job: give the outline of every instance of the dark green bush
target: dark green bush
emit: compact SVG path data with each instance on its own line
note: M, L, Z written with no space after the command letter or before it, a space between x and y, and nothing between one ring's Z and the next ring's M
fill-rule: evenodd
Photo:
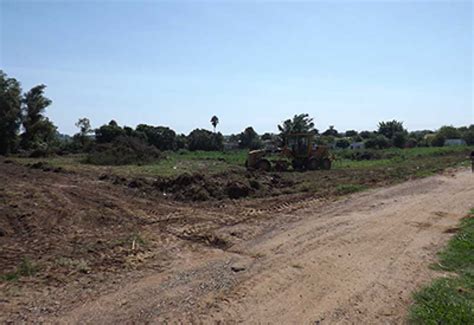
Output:
M381 149L388 148L390 145L390 141L385 136L381 135L376 135L378 136L369 139L365 141L365 144L366 148L371 149Z
M98 165L115 165L138 164L143 164L158 160L160 157L160 152L156 147L149 145L139 138L120 136L110 143L100 144L96 145L93 151L89 153L85 160L86 163Z
M217 151L223 149L223 137L221 133L214 133L204 129L194 129L188 136L188 146L190 151L200 150L207 151Z

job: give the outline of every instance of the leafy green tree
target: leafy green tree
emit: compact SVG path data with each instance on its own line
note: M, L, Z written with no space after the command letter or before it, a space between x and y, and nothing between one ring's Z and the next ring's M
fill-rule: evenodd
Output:
M467 129L462 135L462 137L466 142L469 145L474 145L474 125L470 125Z
M214 115L211 119L210 121L213 127L214 131L214 133L216 132L216 128L219 123L219 119L218 117Z
M360 137L364 139L368 139L376 136L377 135L373 133L375 132L367 131L361 131L359 134Z
M423 142L429 134L433 134L434 132L430 130L419 130L417 131L413 131L409 133L408 137L414 139L419 143Z
M406 132L405 128L403 126L403 122L399 122L399 121L394 120L392 121L384 122L380 122L378 126L378 133L384 136L389 139L392 139L396 133L402 132Z
M336 139L335 138L334 136L329 135L327 136L320 136L318 140L318 144L329 145L330 145L334 144Z
M124 126L123 129L126 136L131 137L140 137L141 134L138 134L133 128L128 126ZM143 136L142 139L146 139L147 138Z
M176 147L176 133L168 127L160 126L154 126L143 124L139 124L136 129L137 132L143 132L146 136L147 142L151 145L153 145L159 149L163 151L168 150L174 150Z
M42 84L34 87L23 96L23 103L25 106L25 114L23 122L24 132L22 135L21 144L22 148L27 149L38 149L46 147L53 141L55 140L56 134L56 128L52 122L43 115L45 110L52 102L50 99L44 96L45 85Z
M87 118L80 118L74 125L80 129L80 134L83 136L87 136L91 133L93 132L90 125L90 120Z
M184 149L186 148L188 144L187 138L184 134L180 134L176 136L176 141L175 139L176 145L176 149Z
M22 114L21 109L21 87L19 82L13 78L8 78L6 74L0 69L0 154L4 155L14 151L18 140L18 134L21 123Z
M356 135L356 136L351 137L351 141L354 142L362 142L363 140L363 139L360 135Z
M461 138L461 134L455 127L451 126L443 126L438 130L437 134L439 134L446 139L459 139Z
M440 147L444 146L444 142L445 144L446 137L440 133L436 133L432 138L431 136L431 146Z
M90 135L93 131L91 128L89 118L80 118L74 125L79 128L79 132L74 135L72 139L72 144L69 145L69 150L76 152L79 151L88 151L92 148L93 140Z
M451 126L443 126L436 132L434 136L431 140L431 145L433 146L442 147L447 139L460 139L461 137L461 133L455 127Z
M239 134L239 146L242 148L257 149L262 147L262 143L259 136L252 127L247 127L243 132Z
M407 144L408 147L414 147L413 145L414 141L410 141L410 139L417 141L415 146L424 147L431 145L431 140L435 133L431 130L417 130L419 131L414 131L410 132L408 136L409 140Z
M354 130L348 130L345 132L345 136L348 137L354 137L358 136L358 132Z
M338 137L339 133L338 132L334 127L332 124L330 127L329 125L329 129L328 129L322 133L323 136L327 136Z
M350 144L349 140L345 139L346 138L342 138L337 140L335 145L336 145L337 148L345 149L349 147L350 145Z
M97 143L109 143L113 141L120 136L124 136L125 134L125 130L121 127L119 126L115 120L111 120L108 124L105 124L95 130L95 136Z
M210 151L217 151L223 149L223 144L224 138L220 132L216 133L203 129L195 129L187 136L189 150L193 151L197 150Z
M393 135L392 142L393 146L400 148L404 148L406 144L408 139L407 134L406 132L398 132Z
M301 114L297 115L294 115L293 119L288 119L284 121L281 125L277 125L280 132L280 137L282 141L289 135L287 134L296 133L312 133L317 134L319 130L315 129L315 125L312 118L309 117L309 114Z
M265 133L261 136L262 141L263 140L273 140L275 137L275 135L271 133L267 132Z

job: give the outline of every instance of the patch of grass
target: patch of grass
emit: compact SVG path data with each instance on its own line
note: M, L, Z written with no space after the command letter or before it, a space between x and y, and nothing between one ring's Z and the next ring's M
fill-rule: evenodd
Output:
M22 262L20 264L16 269L15 271L7 273L1 276L0 277L1 280L6 281L17 281L20 277L25 276L35 276L38 271L38 266L34 263L28 258L23 258Z
M6 281L10 282L17 281L19 279L20 275L15 271L16 272L10 272L3 275L0 278L2 281Z
M111 173L116 175L128 177L143 176L175 176L186 173L192 173L199 172L205 174L215 174L224 172L232 168L239 168L243 169L247 155L247 150L238 150L221 152L215 151L210 152L204 151L193 151L182 150L175 152L163 152L160 160L150 163L145 163L140 165L132 164L117 166L102 166L86 164L84 163L86 156L82 154L44 158L11 158L23 164L32 164L40 161L46 162L53 167L60 167L67 171L87 172L94 171L98 173Z
M346 194L353 193L367 189L368 188L364 185L358 184L340 184L336 186L336 192L341 195Z
M462 220L460 227L460 231L449 241L447 248L440 253L440 264L443 270L456 272L463 271L470 271L474 272L474 208L468 217Z
M81 154L43 158L10 158L24 164L42 161L53 167L60 167L67 171L109 173L125 177L148 176L175 176L186 173L193 173L197 172L209 175L221 173L233 169L239 169L243 170L248 151L243 149L228 151L195 151L181 150L174 152L162 152L160 161L138 165L106 166L97 166L82 163L86 156ZM355 169L359 170L386 169L397 167L406 167L411 169L410 174L418 173L417 177L429 176L429 173L425 174L423 170L434 167L454 167L467 160L467 156L474 148L465 146L457 147L443 147L437 148L431 147L423 148L401 149L394 148L382 150L375 150L374 155L379 159L367 160L352 160L348 158L354 151L333 151L338 158L333 164L333 169Z
M83 259L75 259L64 257L60 257L56 260L56 264L62 267L65 267L69 269L76 270L83 273L88 273L90 270L90 268L87 261Z
M372 153L379 159L365 160L352 160L347 157L358 151L350 150L336 151L335 153L338 158L333 164L334 169L362 169L382 167L387 167L405 164L410 164L415 161L423 161L437 157L461 155L466 156L463 158L467 159L468 153L474 149L472 146L455 146L451 147L421 147L404 149L394 148L379 150L367 150Z
M427 177L435 175L437 170L435 169L423 169L416 171L414 174L414 176L420 178Z
M415 304L411 307L409 319L413 324L474 324L474 210L471 210L470 215L466 218L462 220L459 231L450 241L445 249L439 253L440 262L435 267L442 270L456 273L456 276L434 280L432 284L424 288L420 291L414 294Z

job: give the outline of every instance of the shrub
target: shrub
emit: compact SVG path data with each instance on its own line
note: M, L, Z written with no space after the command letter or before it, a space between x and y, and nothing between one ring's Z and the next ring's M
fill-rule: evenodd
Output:
M383 149L389 147L390 142L389 141L386 137L382 135L378 135L378 136L369 139L365 141L365 144L366 148L371 149Z
M149 145L139 138L122 136L115 139L112 143L100 144L96 145L94 149L86 158L85 162L87 163L99 165L115 165L138 164L148 163L156 160L160 158L160 151L155 147Z
M343 139L338 139L336 142L336 147L338 148L345 149L349 147L350 146L350 142L346 139L342 138Z
M365 150L363 151L359 151L352 153L351 159L354 160L360 161L363 160L372 160L381 159L381 155L382 156L380 153L373 151Z
M179 134L181 135L177 135L175 140L176 144L176 148L177 150L184 149L187 147L187 139L185 135L183 134Z
M398 132L393 135L392 142L393 146L400 148L404 148L406 144L407 140L407 136L406 132Z
M20 277L25 276L35 276L38 271L38 266L34 263L28 258L24 257L22 260L21 264L17 267L15 271L4 274L0 277L1 280L8 281L15 281L19 279Z
M359 133L359 136L363 139L368 139L373 137L374 133L369 131L363 131Z
M469 145L474 145L474 125L470 125L470 127L464 132L462 137L466 142Z
M417 146L418 145L418 141L414 138L409 138L406 143L406 147L409 148L413 148Z
M444 146L444 144L446 139L447 138L440 133L436 133L431 139L431 145L433 146L440 147Z

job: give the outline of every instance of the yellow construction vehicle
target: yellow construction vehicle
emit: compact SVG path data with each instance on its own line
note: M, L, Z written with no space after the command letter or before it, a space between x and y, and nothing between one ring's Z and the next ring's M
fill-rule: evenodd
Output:
M331 169L333 159L326 146L318 145L314 145L314 134L310 133L294 133L288 135L285 140L285 145L280 151L279 158L273 158L271 152L264 150L253 150L248 153L248 157L246 161L246 166L248 169L268 171L272 170L283 171L287 170L290 164L294 170L315 170L320 169L327 170Z

